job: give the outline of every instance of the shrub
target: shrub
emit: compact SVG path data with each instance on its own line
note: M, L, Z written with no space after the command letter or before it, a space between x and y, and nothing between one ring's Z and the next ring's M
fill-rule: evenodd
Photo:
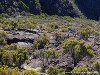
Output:
M10 50L9 51L9 47L7 50L4 48L0 48L0 62L1 64L0 65L4 65L13 66L18 66L18 67L28 58L28 54L26 50L25 52L25 49L21 48L23 49Z
M6 42L5 38L7 37L7 33L4 31L0 30L0 44L1 46L6 45L7 42Z
M11 29L17 28L18 27L18 23L15 21L11 21L10 25L11 23Z
M66 71L66 69L65 68L62 68L58 69L58 71L59 75L65 75Z
M82 73L85 73L83 75L88 75L89 71L87 67L83 64L80 65L73 68L75 69L72 70L72 74L75 75L82 75Z
M80 39L87 40L89 40L87 39L91 36L89 35L94 33L94 29L89 26L85 26L87 27L81 27L78 31L77 33L80 37Z
M24 75L38 75L36 71L34 70L26 70L21 74Z
M48 37L47 39L46 33L42 33L44 34L42 36L37 38L38 39L35 39L33 43L33 47L38 49L39 47L39 49L44 48L44 47L47 43L48 41Z
M92 56L94 56L94 54L93 50L89 49L87 49L87 53Z
M27 24L27 27L31 29L31 28L35 28L36 26L37 25L30 22Z
M47 72L48 74L49 75L58 75L58 69L57 68L52 66L53 65L50 65Z
M91 46L89 45L84 45L84 41L83 40L79 41L78 40L77 38L71 37L67 39L60 45L65 49L64 51L65 53L69 52L73 55L72 56L74 59L75 60L74 63L77 63L81 58L81 56L83 56L87 54L94 56L94 52L91 50Z
M21 74L18 69L19 68L10 68L7 66L0 66L0 75L21 75Z
M76 38L72 37L71 37L67 39L60 45L67 51L69 51L73 52L74 48L74 46L78 44L78 40Z
M99 60L95 61L92 65L92 70L94 70L98 72L99 74L100 72L100 61Z
M53 23L49 24L50 28L58 29L59 27L57 23Z

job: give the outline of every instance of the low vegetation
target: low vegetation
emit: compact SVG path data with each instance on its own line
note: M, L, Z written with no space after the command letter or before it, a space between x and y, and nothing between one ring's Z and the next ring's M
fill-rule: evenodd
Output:
M82 75L92 75L91 73L89 74L89 72L93 72L97 74L98 75L100 74L100 61L99 56L100 58L99 52L100 54L99 47L99 34L100 30L99 22L90 20L77 18L73 18L66 16L56 16L58 15L51 16L42 14L40 15L36 15L28 14L25 16L15 17L15 18L10 16L4 15L3 14L1 18L0 16L0 75L38 75L42 73L42 74L55 75L66 75L66 73L71 73L74 75L81 75L83 71L84 72L86 72ZM38 67L42 69L38 71L37 71L33 69L31 70L24 70L26 69L21 66L25 65L31 68L35 68L36 69ZM24 44L26 46L23 46L23 42ZM29 44L27 47L26 44ZM9 45L9 41L10 39L10 43Z

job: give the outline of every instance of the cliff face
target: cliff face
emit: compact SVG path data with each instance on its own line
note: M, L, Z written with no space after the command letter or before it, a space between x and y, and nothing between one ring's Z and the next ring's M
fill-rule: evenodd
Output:
M20 12L25 11L35 14L45 13L51 15L56 15L54 14L61 15L68 15L74 17L76 17L82 14L77 13L78 10L75 10L73 1L67 0L47 0L49 1L45 0L1 0L0 3L0 10L1 12L0 13L5 12L11 15L12 14L15 12Z
M78 7L74 7L75 5L73 1L69 0L48 0L48 3L47 0L40 0L41 8L43 12L43 13L47 13L51 15L53 14L54 16L54 14L61 15L68 15L74 17L76 17L82 15L82 14L78 12L80 11L75 9Z
M93 19L97 19L95 20L99 19L100 15L100 0L75 0L75 2L77 5L79 9L83 14L84 15L88 18Z
M16 14L23 12L23 11L28 12L35 14L39 14L44 13L51 15L56 15L54 14L59 15L67 15L72 17L76 17L83 16L83 15L87 17L87 18L94 19L98 19L100 12L100 0L0 0L0 13L8 13L9 15L13 15L11 14L18 13Z

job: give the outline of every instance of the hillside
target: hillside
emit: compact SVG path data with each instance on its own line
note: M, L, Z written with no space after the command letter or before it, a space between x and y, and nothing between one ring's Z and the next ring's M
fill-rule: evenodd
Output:
M99 75L100 73L100 22L99 22L92 20L83 19L77 18L73 18L66 16L61 16L37 15L27 15L29 16L15 17L17 18L9 16L8 18L4 17L0 17L0 75L47 75L70 75L68 74L77 75L75 74L79 75L83 74L84 75L93 75L91 74Z
M78 17L82 16L81 17L85 16L90 19L93 19L98 20L100 15L100 1L98 0L83 0L85 1L81 0L0 0L0 13L6 13L10 15L17 16L15 15L19 15L19 13L24 14L26 12L28 12L34 14L40 14L42 13L52 15L65 15L73 17Z
M100 75L100 20L99 22L100 14L100 1L98 0L0 0L0 75Z

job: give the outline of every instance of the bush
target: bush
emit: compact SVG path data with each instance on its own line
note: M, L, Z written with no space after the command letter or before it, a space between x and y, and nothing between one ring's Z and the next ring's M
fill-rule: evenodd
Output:
M10 68L7 66L0 66L0 75L21 75L21 74L18 69L19 68Z
M92 49L91 45L85 45L85 47L87 54L91 55L89 56L94 56L95 55Z
M92 70L94 70L98 72L99 74L100 72L100 61L99 60L95 61L92 65Z
M31 28L35 28L36 26L37 25L30 22L27 24L27 27L31 29Z
M11 23L11 29L17 28L18 27L18 23L15 21L11 21L10 25Z
M6 45L7 42L6 42L5 38L7 37L7 33L4 31L0 30L0 44L1 46Z
M18 67L28 58L28 54L27 51L24 51L26 50L22 48L22 49L11 50L10 51L8 47L7 51L5 48L0 48L0 65L4 65L13 66L18 66Z
M36 71L34 70L26 70L21 74L24 75L38 75Z
M44 46L47 44L48 40L48 37L47 39L46 33L42 33L44 34L42 36L37 38L38 39L35 39L33 43L33 47L37 49L41 49L45 47Z
M75 75L82 75L82 73L85 73L83 75L88 75L89 71L87 67L83 64L80 65L73 68L75 69L72 70L72 74Z
M7 37L7 33L5 31L1 30L0 31L0 37L6 38Z
M51 28L58 29L59 27L57 23L56 22L54 23L49 24L50 29Z
M77 38L71 37L67 39L61 44L61 48L62 46L65 50L64 51L65 53L70 52L71 53L73 58L74 58L75 62L73 63L77 63L82 57L80 56L83 56L87 54L94 56L94 52L91 50L91 46L89 45L84 45L84 41L83 40L79 41L78 40Z
M58 69L58 71L59 75L65 75L66 71L66 69L65 68L62 68Z
M89 49L87 49L87 53L92 56L94 56L94 54L93 50Z
M87 40L88 40L88 39L90 36L90 34L94 34L95 30L94 32L94 29L89 26L84 26L86 27L81 27L78 31L77 33L80 37L80 39Z
M53 65L50 65L47 72L48 74L49 75L58 75L58 69L57 68L52 66Z
M60 45L65 49L68 53L68 51L73 52L74 48L74 46L78 44L78 40L76 38L72 37L71 37L67 39Z

